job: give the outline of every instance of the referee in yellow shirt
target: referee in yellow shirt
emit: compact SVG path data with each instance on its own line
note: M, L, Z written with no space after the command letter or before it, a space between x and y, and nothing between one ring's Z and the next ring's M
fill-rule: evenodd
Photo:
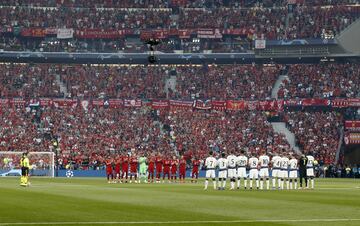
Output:
M22 157L20 161L21 171L21 176L20 185L25 187L28 186L28 178L30 165L29 160L27 156L27 153L23 153Z

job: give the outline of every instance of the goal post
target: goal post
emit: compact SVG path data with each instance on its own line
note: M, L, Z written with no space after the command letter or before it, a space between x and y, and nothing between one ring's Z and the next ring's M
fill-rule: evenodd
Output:
M55 156L54 152L28 152L28 156L30 164L30 176L36 176L55 177ZM23 152L0 151L0 176L20 176L21 174L20 160L22 156Z

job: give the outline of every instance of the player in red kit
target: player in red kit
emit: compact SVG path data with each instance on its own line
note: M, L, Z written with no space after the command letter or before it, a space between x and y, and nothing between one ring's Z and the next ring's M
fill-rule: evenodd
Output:
M179 162L179 175L180 183L185 183L186 166L186 161L184 157L182 155Z
M162 170L163 161L161 156L160 154L156 157L155 161L156 171L156 182L159 183L160 183L160 181Z
M151 183L155 182L154 181L154 177L155 165L155 159L153 155L148 159L148 180L150 183L150 177L151 179Z
M166 175L168 179L168 182L170 182L170 171L171 163L171 159L166 158L166 159L163 160L163 182L164 184L165 180Z
M195 158L192 161L192 178L191 182L193 183L197 183L199 172L200 162L201 161Z
M117 183L121 183L120 176L121 178L121 172L120 174L121 168L121 160L119 156L116 160L115 165L115 178L117 181Z
M178 161L176 157L177 156L174 156L171 162L171 182L176 182L177 178L177 173Z
M138 163L138 159L136 155L135 155L130 158L130 183L132 183L132 179L134 176L135 182L136 183L138 183L137 179Z
M122 181L123 183L127 183L128 178L129 162L129 157L126 155L122 157Z
M105 162L106 166L106 170L107 178L108 183L112 183L114 178L113 171L113 165L112 160L108 159Z

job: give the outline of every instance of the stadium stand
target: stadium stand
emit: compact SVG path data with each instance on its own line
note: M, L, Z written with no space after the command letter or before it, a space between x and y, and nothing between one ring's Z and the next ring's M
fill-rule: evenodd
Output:
M279 97L291 98L296 97L304 98L309 97L318 97L322 98L335 97L359 97L359 86L360 82L359 80L360 68L359 64L353 64L330 64L308 65L304 64L300 65L291 65L289 69L288 79L284 80L281 88L278 93Z
M285 115L285 120L287 124L291 131L293 131L297 139L297 142L304 152L305 153L312 152L321 165L326 164L330 164L335 162L335 155L338 148L338 145L342 120L342 116L335 112L290 112Z

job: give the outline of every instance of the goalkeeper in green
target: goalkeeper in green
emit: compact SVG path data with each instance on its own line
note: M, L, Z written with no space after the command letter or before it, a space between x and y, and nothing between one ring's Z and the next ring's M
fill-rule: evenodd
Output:
M21 171L21 176L20 185L25 187L28 186L28 178L30 166L29 160L27 156L27 153L23 153L22 157L20 161Z
M144 154L144 152L141 157L139 159L139 170L140 168L139 172L140 176L139 179L139 183L142 180L144 180L145 183L147 183L146 177L147 169L147 159Z

